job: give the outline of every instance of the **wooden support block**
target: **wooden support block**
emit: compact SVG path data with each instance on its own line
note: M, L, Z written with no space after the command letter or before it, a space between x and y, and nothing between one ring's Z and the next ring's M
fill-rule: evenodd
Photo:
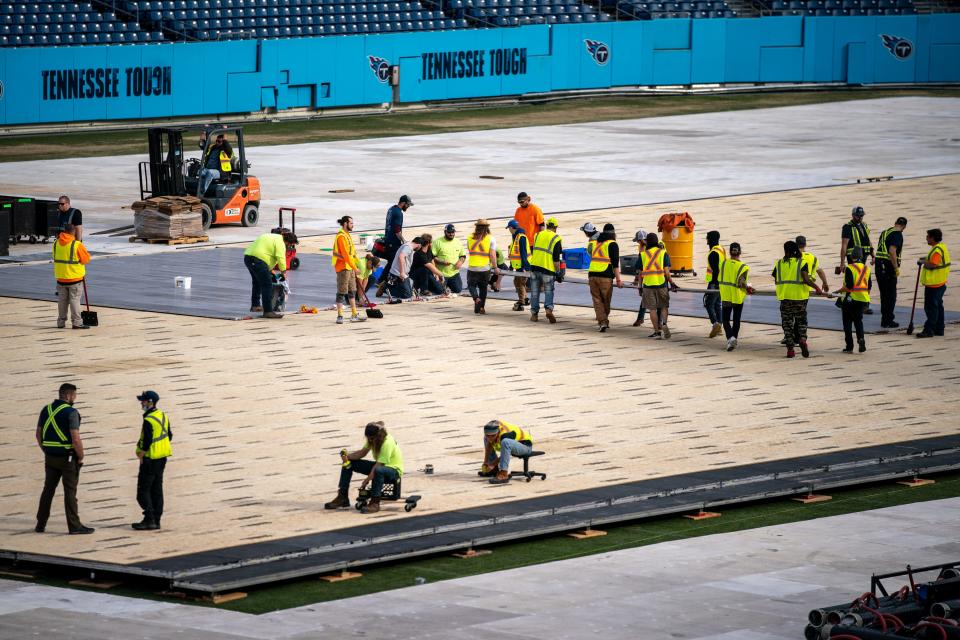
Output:
M595 530L590 527L578 532L568 532L566 536L577 539L585 539L606 536L608 532L600 530Z
M697 514L693 514L683 515L684 518L693 520L697 521L714 518L721 517L722 514L718 512L708 512L701 509Z
M803 504L810 504L829 501L832 500L832 496L809 493L805 496L797 497L792 498L793 501L799 502Z
M333 583L360 578L364 574L357 572L350 572L345 569L340 572L341 573L322 576L319 579L329 583Z
M897 484L898 484L913 488L935 484L937 481L930 479L923 479L915 477L914 479L908 480L898 481Z
M354 192L354 189L344 188L340 189L332 189L327 192L331 193L350 193Z
M34 570L11 568L0 569L0 576L7 576L22 579L37 579L38 571Z
M247 597L247 593L243 592L231 592L227 593L218 593L203 597L202 600L216 604L220 604L243 599Z
M78 579L69 581L70 585L94 588L105 590L111 589L122 584L122 581L108 581L92 579L87 579Z
M492 550L483 550L485 549L477 550L472 548L468 548L467 550L463 552L453 553L452 556L463 559L468 559L493 554Z

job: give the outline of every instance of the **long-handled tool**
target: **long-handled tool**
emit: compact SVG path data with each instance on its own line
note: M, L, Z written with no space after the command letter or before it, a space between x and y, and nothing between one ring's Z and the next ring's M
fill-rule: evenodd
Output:
M376 305L370 301L365 292L360 292L365 304L365 312L368 318L384 318L382 311L376 308Z
M94 327L99 325L97 313L90 310L89 300L85 278L83 281L82 279L84 294L84 298L87 309L86 311L81 311L81 318L84 325Z
M922 267L922 265L918 265L914 296L911 311L910 320L906 332L907 335L912 335L914 330L914 317L916 306L918 290L919 290L919 284Z

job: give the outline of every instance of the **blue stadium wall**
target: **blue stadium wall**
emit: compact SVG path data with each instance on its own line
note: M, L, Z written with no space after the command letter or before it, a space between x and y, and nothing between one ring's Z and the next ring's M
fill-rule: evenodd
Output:
M171 117L254 112L266 109L325 108L384 103L392 99L386 68L399 63L401 102L457 99L606 87L713 83L832 82L856 84L960 82L960 14L868 17L769 17L753 19L677 19L356 36L145 45L9 48L0 51L0 124L17 124Z

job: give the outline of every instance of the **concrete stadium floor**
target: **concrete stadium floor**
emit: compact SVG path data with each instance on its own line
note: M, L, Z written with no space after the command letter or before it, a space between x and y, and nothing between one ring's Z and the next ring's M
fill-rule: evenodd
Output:
M948 132L960 131L960 99L909 97L605 122L351 141L251 148L248 157L263 185L262 221L258 228L218 227L209 234L214 242L246 241L275 223L278 206L298 207L298 231L304 235L335 231L335 220L345 213L355 217L357 230L382 228L385 211L403 192L417 203L408 216L407 224L429 224L512 215L517 191L527 191L546 212L579 210L848 183L867 176L913 177L955 172L960 165L960 142ZM146 156L121 156L90 159L74 158L0 164L0 192L53 198L65 191L85 214L87 233L132 224L132 211L123 208L139 197L137 165ZM114 252L156 251L160 248L128 244L126 237L87 236L93 249ZM36 246L14 246L14 253L37 252ZM353 189L352 193L330 194L331 189ZM502 180L479 179L483 175L503 176Z
M493 637L509 640L660 639L719 640L793 640L802 636L808 610L849 601L869 588L870 574L903 570L908 562L915 567L956 560L960 552L960 499L952 498L725 534L705 536L422 585L260 615L142 600L0 580L0 639L53 636L67 640L107 640L130 638L149 640L303 640L325 638L440 640L474 640ZM892 580L885 584L890 592L902 585Z

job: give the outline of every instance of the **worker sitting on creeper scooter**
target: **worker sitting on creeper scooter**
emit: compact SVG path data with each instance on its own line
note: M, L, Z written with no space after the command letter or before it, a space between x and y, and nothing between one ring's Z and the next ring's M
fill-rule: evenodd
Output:
M384 482L397 483L403 474L403 459L401 451L394 437L388 433L382 420L366 424L364 434L366 439L362 448L351 453L341 452L342 465L337 497L324 505L325 509L349 508L350 504L348 495L349 485L354 472L367 474L360 486L361 491L372 483L371 500L362 508L362 513L377 513L380 509L380 500ZM364 456L372 451L374 460L363 460Z
M518 426L499 420L492 420L484 426L484 459L481 470L478 474L482 477L491 477L490 484L504 484L510 481L511 475L509 469L511 455L522 456L528 456L532 451L533 438L531 433Z

